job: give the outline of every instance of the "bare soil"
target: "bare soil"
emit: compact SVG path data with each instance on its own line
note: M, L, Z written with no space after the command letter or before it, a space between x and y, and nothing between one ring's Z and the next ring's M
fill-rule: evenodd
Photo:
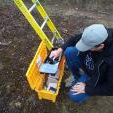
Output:
M62 90L60 91L59 95L55 104L48 101L43 100L39 100L36 93L30 89L29 85L25 76L25 74L30 63L33 58L36 51L40 42L39 38L35 32L31 27L24 17L16 7L16 6L12 5L11 6L7 6L7 8L1 8L0 11L0 113L113 113L113 106L112 108L113 102L113 97L91 97L88 101L83 103L79 105L75 103L70 101L68 97L68 91ZM56 26L58 30L64 38L66 42L67 38L68 40L68 36L77 33L82 32L85 27L91 24L96 23L102 23L106 25L108 27L113 27L113 15L112 11L107 12L102 10L95 10L91 10L79 9L78 7L74 6L73 7L69 6L65 6L61 7L57 4L53 4L55 5L46 5L44 6L53 22ZM46 30L46 33L50 32Z

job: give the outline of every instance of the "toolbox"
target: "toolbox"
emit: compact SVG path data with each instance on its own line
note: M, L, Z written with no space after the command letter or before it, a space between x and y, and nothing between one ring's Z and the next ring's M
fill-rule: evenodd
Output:
M44 41L42 41L31 63L26 74L27 78L27 79L32 90L35 90L38 95L39 100L40 99L44 99L51 100L53 102L57 101L56 100L56 98L59 92L60 87L63 74L64 70L64 67L65 59L66 58L62 57L58 66L58 69L56 73L59 77L56 88L56 90L53 94L53 92L48 90L44 88L44 85L48 75L46 74L48 73L41 73L39 70L41 65L43 65L49 53L50 53L48 49L47 48L46 43L45 45Z

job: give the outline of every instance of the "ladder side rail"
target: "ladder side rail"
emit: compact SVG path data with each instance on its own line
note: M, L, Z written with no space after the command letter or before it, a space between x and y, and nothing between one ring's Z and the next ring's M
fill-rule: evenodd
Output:
M23 0L14 0L15 3L20 10L26 18L31 25L34 29L41 39L42 40L46 42L44 43L46 43L49 50L53 47L53 45L47 37L46 35L42 30L36 21L30 13L22 1Z
M55 38L60 39L58 38L62 38L60 34L59 33L51 20L44 9L40 3L39 1L36 7L43 19L44 19L44 21L47 16L48 18L47 24L50 29L53 33L56 32L57 32L57 34ZM32 0L33 3L35 3L35 0Z

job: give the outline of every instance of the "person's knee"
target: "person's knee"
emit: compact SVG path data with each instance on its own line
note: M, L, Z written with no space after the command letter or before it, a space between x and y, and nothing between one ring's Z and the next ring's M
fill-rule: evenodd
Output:
M67 47L65 51L64 52L65 57L66 56L70 54L72 50L72 48L71 47Z
M71 55L73 55L73 53L77 55L78 54L78 50L74 47L67 47L64 53L65 57L67 57Z

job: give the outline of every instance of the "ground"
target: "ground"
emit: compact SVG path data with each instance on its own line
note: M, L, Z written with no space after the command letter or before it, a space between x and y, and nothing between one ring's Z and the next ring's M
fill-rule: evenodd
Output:
M91 97L88 101L81 104L78 104L73 102L69 100L68 95L67 96L68 91L61 90L55 104L49 101L42 100L40 101L36 93L30 89L29 85L26 78L25 74L30 63L33 58L36 51L40 42L40 39L20 12L15 5L11 5L6 8L1 8L0 13L0 113L113 113L113 100L112 102L113 97ZM52 5L48 5L44 4L45 8L53 22L56 26L58 30L64 38L66 42L66 39L67 41L69 35L73 35L72 34L81 32L87 26L93 23L102 23L109 27L113 27L113 18L112 11L110 12L106 11L94 10L89 11L89 10L80 9L77 7L72 7L68 6L60 7L60 6L56 4ZM47 29L45 32L48 33Z

